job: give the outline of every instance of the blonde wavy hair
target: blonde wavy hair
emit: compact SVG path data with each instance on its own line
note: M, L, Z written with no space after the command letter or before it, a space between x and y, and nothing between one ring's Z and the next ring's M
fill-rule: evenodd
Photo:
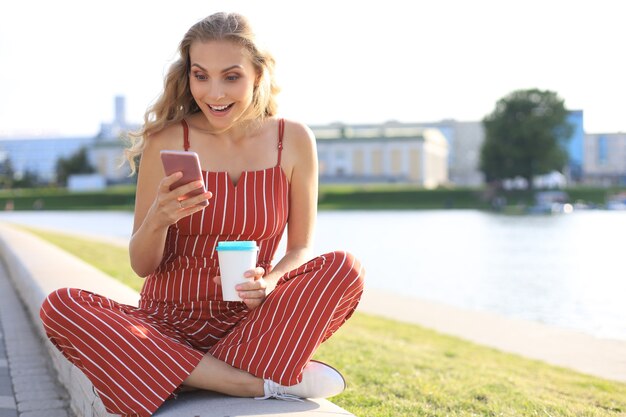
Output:
M137 170L137 161L144 149L146 138L172 124L177 123L187 116L201 111L191 93L189 84L190 62L189 50L192 43L197 41L204 42L216 40L227 40L241 46L247 50L257 74L257 81L254 88L252 104L243 116L244 120L255 119L259 120L276 115L277 109L276 96L279 90L274 77L275 59L266 51L261 50L256 43L256 38L247 19L240 14L220 12L209 16L193 25L184 36L179 46L179 58L170 67L164 81L164 90L158 99L146 110L143 127L139 131L130 133L131 146L125 150L125 156L130 166L132 176Z

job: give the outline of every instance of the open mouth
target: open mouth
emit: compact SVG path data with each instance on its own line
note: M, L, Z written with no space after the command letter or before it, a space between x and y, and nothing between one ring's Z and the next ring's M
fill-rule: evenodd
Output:
M215 112L225 112L229 110L235 104L233 103L232 103L228 105L210 105L209 103L208 107L211 108L209 109Z

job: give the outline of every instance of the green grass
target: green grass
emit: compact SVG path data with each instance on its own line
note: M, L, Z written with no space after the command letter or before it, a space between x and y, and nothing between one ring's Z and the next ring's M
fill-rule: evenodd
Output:
M111 187L103 191L71 192L64 188L51 187L28 189L0 190L0 208L4 208L9 201L13 204L15 210L34 210L38 205L41 209L50 210L133 210L135 198L135 187L130 185Z
M344 185L320 184L318 206L320 210L348 210L357 209L374 210L397 209L489 209L489 203L485 196L485 188L480 187L470 188L457 187L430 190L407 184L364 184ZM135 187L131 185L122 185L95 192L70 192L65 189L48 187L49 188L0 190L0 208L6 207L7 202L11 202L16 210L33 210L38 205L47 210L133 210L135 197ZM564 190L569 194L571 202L582 201L602 206L610 194L625 190L624 186L609 188L578 186ZM532 205L534 200L533 193L516 190L502 193L511 207Z
M316 355L317 359L325 361L342 370L349 383L347 391L331 400L359 417L442 416L626 416L626 384L596 378L474 344L413 325L401 323L361 313L356 314L329 340L321 346ZM86 239L29 229L36 234L58 245L138 290L142 281L134 276L130 268L126 249Z
M90 239L28 227L20 226L21 228L30 232L50 242L90 264L135 290L139 291L143 283L143 279L139 278L134 272L130 266L129 256L127 248L104 243Z
M414 185L393 184L376 185L321 185L319 192L319 210L332 209L460 209L488 209L488 202L482 198L482 189L476 188L437 189L432 190L420 188Z

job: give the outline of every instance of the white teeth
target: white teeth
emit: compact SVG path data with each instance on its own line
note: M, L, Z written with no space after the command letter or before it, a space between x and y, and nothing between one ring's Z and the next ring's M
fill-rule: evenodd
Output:
M213 106L209 105L209 107L213 110L218 111L222 111L229 107L229 105L219 106Z

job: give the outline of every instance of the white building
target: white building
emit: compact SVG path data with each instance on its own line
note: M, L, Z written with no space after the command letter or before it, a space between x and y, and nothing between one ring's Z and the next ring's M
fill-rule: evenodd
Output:
M128 132L137 130L141 127L136 124L127 124L125 114L125 99L121 95L115 98L115 119L110 123L102 123L100 131L88 151L89 160L96 170L96 172L105 178L108 183L116 183L131 182L129 164L124 163L124 149L128 146L128 142L126 138Z
M463 186L481 186L484 182L484 175L480 170L480 161L481 147L484 141L485 132L481 122L464 122L454 121L450 123L453 136L453 140L450 145L452 149L451 156L449 160L449 172L450 180L453 184Z
M448 119L437 122L423 123L403 123L392 121L377 125L350 125L336 124L316 126L311 127L316 134L319 145L328 133L336 139L338 132L342 132L348 137L358 131L369 130L370 141L375 141L377 133L381 131L394 132L414 132L409 135L431 128L438 130L446 139L448 146L448 177L446 181L459 186L481 186L484 182L484 177L479 168L480 162L480 148L484 140L484 130L481 122L477 121L464 122ZM324 154L320 154L320 161L338 166L340 157L335 156L333 160L329 160ZM331 171L322 179L326 181L333 180L334 172L331 167ZM378 135L378 139L383 140L382 136ZM343 180L349 179L344 175ZM364 162L370 163L371 159Z
M584 151L583 170L585 182L603 185L622 184L626 184L626 133L609 133L605 134L586 134L584 141Z
M448 183L448 142L439 130L392 123L383 125L355 125L349 126L337 124L311 127L317 139L318 156L320 169L320 182L403 182L416 184L430 189Z

